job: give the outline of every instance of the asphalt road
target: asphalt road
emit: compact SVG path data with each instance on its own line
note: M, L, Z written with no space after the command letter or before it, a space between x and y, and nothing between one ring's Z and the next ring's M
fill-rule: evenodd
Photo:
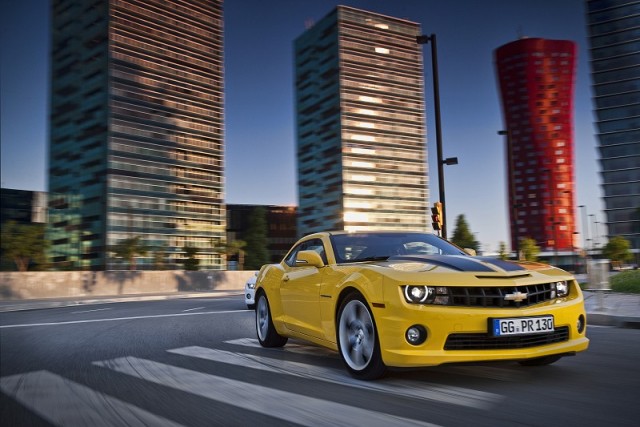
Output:
M248 425L267 426L305 425L312 426L508 426L636 426L640 415L637 399L640 388L640 330L594 327L587 329L592 344L588 351L545 367L525 367L512 363L436 367L393 372L388 378L374 382L358 382L347 375L337 354L291 340L284 349L261 349L255 338L252 312L246 310L240 297L117 303L4 313L0 314L0 426L244 426Z

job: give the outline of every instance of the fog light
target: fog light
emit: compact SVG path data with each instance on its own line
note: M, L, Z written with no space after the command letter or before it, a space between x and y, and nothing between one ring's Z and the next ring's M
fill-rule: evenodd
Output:
M577 321L577 329L579 333L583 333L585 329L586 325L586 320L584 316L582 315L580 315Z
M420 325L413 325L406 330L405 337L407 342L413 345L419 345L426 341L427 335L426 329Z

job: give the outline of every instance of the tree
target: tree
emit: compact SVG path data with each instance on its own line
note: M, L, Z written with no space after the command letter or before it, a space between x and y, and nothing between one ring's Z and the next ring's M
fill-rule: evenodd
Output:
M197 271L199 268L199 260L196 256L198 249L195 247L189 246L185 246L181 249L185 252L186 259L183 261L185 270L190 271Z
M603 250L603 255L607 258L614 262L623 263L628 260L632 259L633 256L630 250L631 248L630 242L622 236L615 236L611 238Z
M121 258L129 262L129 270L136 270L136 257L146 255L148 250L144 245L140 236L137 236L129 238L123 240L113 248L113 253L116 258Z
M248 228L245 235L246 245L245 267L249 270L257 270L263 265L269 262L269 255L267 245L267 236L266 213L266 209L260 206L253 209L248 219Z
M540 249L537 245L535 240L531 238L527 237L528 238L523 238L520 242L520 250L523 256L526 261L537 261L537 257L540 251Z
M50 243L45 237L45 225L41 224L18 224L14 221L10 221L2 225L1 240L1 246L4 256L11 259L15 262L18 271L24 272L28 270L30 264L41 265L46 264L46 252Z
M243 270L243 268L245 257L245 253L244 248L248 244L242 240L234 240L227 244L226 251L227 255L231 256L238 255L238 270Z
M156 248L153 253L153 262L154 270L165 270L166 266L167 247L165 245L161 245Z
M475 238L473 234L470 230L464 214L460 214L456 219L455 229L451 241L455 244L462 248L469 248L478 251L480 246L479 242L475 240Z
M245 251L246 242L242 240L234 240L230 242L221 242L215 238L213 242L213 252L225 255L227 258L238 254L238 270L242 270L244 265Z
M499 258L502 260L507 260L508 258L508 254L506 250L506 243L501 241L499 244Z

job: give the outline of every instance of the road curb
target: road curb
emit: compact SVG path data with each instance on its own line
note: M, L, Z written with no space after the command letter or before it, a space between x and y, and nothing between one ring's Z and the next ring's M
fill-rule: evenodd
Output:
M240 290L226 291L204 292L176 294L148 295L110 296L81 299L59 300L49 300L27 301L23 300L17 301L0 301L0 312L10 312L52 308L60 308L76 306L129 302L140 301L150 301L176 299L206 298L236 296L241 297L243 293L241 289Z
M632 316L620 316L599 312L593 312L591 313L587 313L587 323L591 325L600 326L609 326L621 328L634 329L640 329L640 318Z

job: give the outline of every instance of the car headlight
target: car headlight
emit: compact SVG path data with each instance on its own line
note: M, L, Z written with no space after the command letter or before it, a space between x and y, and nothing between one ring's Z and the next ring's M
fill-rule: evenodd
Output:
M428 299L429 294L432 290L432 288L425 286L415 286L409 285L405 286L404 293L406 300L411 303L423 303Z
M438 287L419 285L406 285L404 288L404 295L407 302L415 304L424 304L447 305L449 304L449 292L447 287Z
M247 282L247 288L252 289L256 288L255 287L255 282Z
M569 285L568 281L559 281L552 284L552 294L553 294L555 290L555 297L560 298L568 296L569 292Z

